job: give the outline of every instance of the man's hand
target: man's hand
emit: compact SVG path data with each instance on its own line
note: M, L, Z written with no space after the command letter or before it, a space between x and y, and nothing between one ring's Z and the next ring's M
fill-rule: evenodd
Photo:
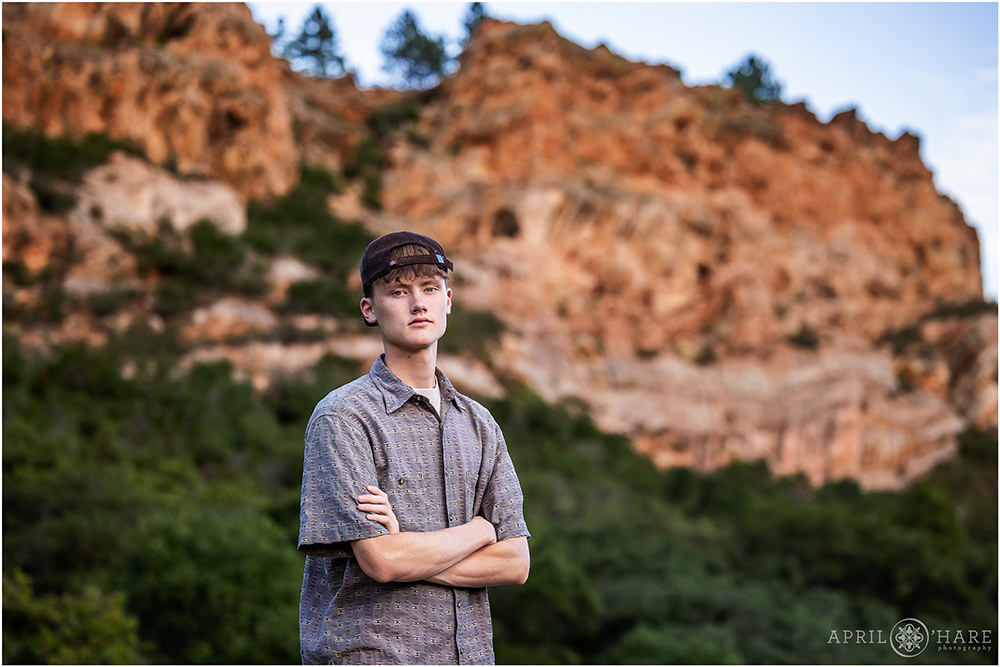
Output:
M488 545L495 544L497 541L497 536L495 528L492 523L481 516L475 516L470 522L470 524L477 524L481 529L487 533L488 537Z
M398 522L389 502L387 494L375 486L370 485L365 488L370 493L358 496L358 509L366 514L366 518L379 523L386 527L391 535L400 532Z

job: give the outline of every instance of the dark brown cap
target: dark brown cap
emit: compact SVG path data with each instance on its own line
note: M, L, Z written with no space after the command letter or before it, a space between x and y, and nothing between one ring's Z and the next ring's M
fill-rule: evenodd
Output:
M362 257L360 269L362 285L366 291L377 279L394 269L402 266L416 264L435 264L446 270L453 270L453 263L447 258L441 245L431 237L408 231L398 231L386 234L376 239L369 244ZM410 244L421 246L428 252L424 255L416 255L390 259L390 253L395 248Z

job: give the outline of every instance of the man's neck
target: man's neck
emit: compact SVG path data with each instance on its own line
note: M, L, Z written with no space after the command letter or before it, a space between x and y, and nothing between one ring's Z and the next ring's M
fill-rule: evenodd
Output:
M433 388L436 384L435 367L436 369L437 343L435 342L432 346L419 350L405 350L385 345L385 362L390 371L411 387L420 388Z

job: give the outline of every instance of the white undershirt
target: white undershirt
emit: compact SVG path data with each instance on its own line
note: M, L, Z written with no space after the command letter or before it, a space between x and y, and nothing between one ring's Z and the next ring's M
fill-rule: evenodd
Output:
M439 415L440 411L441 398L440 391L436 378L435 379L435 386L431 388L413 388L414 392L427 398L432 406Z

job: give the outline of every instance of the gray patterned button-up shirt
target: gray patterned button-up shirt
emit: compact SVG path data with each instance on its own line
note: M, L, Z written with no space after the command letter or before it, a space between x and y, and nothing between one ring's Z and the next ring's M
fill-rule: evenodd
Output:
M479 514L493 523L499 540L529 535L522 513L522 493L500 429L486 408L456 391L441 371L436 371L442 399L440 417L426 400L392 373L380 357L366 375L329 393L316 407L307 427L298 548L307 555L300 605L300 638L303 663L493 664L494 660L491 621L486 589L443 586L422 581L381 584L367 577L354 557L349 541L383 535L389 531L357 510L357 499L371 483L386 492L402 531L428 532L464 524Z

